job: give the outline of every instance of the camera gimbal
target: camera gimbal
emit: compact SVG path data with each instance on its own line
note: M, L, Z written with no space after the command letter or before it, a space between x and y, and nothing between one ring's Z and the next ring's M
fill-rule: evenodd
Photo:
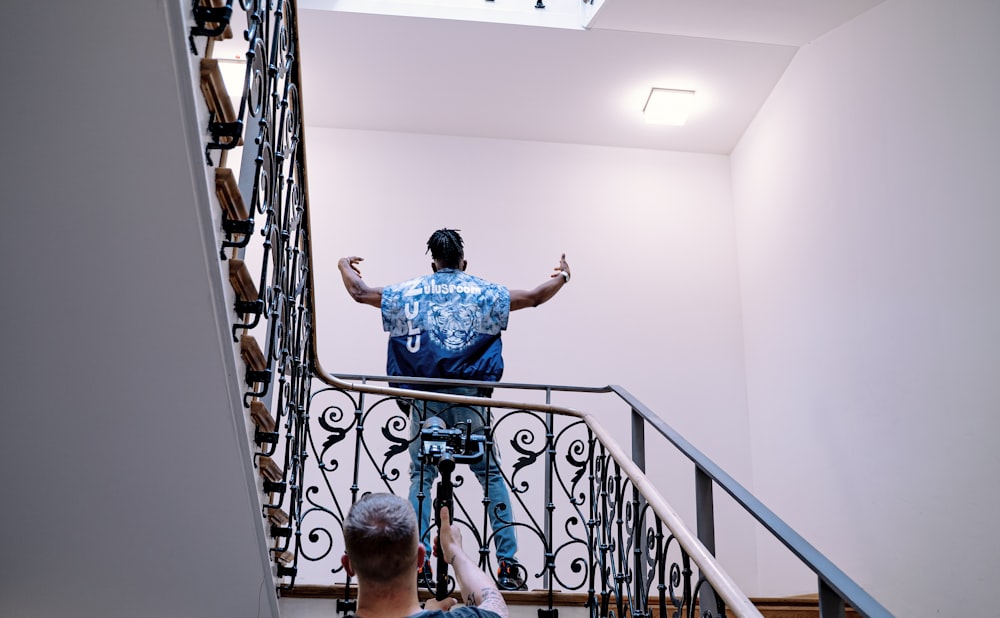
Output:
M453 520L453 484L451 476L457 462L470 464L479 461L483 456L483 444L485 436L478 433L473 435L471 419L466 421L464 430L460 427L448 428L440 417L434 416L423 421L421 433L421 458L424 465L436 465L441 475L433 505L435 523L440 530L441 521L440 511L443 506L448 509L449 519ZM437 572L435 598L441 600L448 596L448 565L436 540L435 547L437 555Z

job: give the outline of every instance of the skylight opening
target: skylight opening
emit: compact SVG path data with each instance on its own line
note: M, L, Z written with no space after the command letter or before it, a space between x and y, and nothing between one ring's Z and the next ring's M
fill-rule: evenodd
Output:
M605 0L298 0L299 9L307 9L442 19L572 29L587 29Z

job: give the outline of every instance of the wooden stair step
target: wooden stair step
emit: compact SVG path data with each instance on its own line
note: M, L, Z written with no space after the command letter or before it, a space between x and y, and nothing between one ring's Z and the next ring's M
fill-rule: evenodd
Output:
M237 117L220 71L218 60L211 58L203 58L200 62L200 87L209 110L215 122L230 123L237 121Z
M252 401L250 408L250 415L253 421L260 430L268 432L273 432L275 428L275 421L264 403L259 401Z
M280 482L284 476L281 467L270 457L264 456L259 458L259 469L262 476L266 479L273 482Z
M266 358L259 346L256 339L251 335L244 334L240 338L240 349L241 357L247 367L245 382L249 385L268 382L270 379L270 372L267 368L267 363Z
M224 31L220 34L214 37L214 40L218 41L232 39L233 37L233 32L230 24L227 23ZM208 4L213 8L220 9L226 5L226 0L209 0ZM219 25L208 21L205 26L212 27L216 27Z
M290 520L289 516L282 509L275 507L267 507L267 519L273 524L279 526L287 526Z
M240 337L241 356L243 360L249 368L255 371L265 371L267 366L265 357L258 344L255 337L245 334Z
M197 25L191 28L189 39L192 53L198 53L193 38L197 36L207 36L210 43L234 38L231 25L232 11L231 0L194 0L192 12ZM212 49L211 44L206 50L206 56L211 56L210 50Z
M256 286L244 261L237 258L229 258L229 280L239 300L246 303L252 302L258 300L258 294Z
M248 314L259 315L264 311L264 301L259 298L256 286L244 261L237 258L229 258L229 277L230 283L237 297L234 306L234 312L242 317Z
M243 222L249 219L248 211L232 170L225 167L218 167L215 173L215 186L216 194L226 220L234 222ZM234 232L249 233L246 231L225 229L226 225L224 221L224 229L228 232Z
M203 58L200 62L200 77L199 84L210 113L208 127L211 138L205 149L206 163L211 166L215 166L210 155L211 150L220 150L227 151L243 144L243 120L238 118L222 78L218 60L211 58ZM219 165L224 164L225 154L224 153Z

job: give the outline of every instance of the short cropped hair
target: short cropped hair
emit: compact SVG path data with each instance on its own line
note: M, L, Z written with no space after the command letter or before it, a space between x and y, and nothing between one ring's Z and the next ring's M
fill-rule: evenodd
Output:
M415 577L417 549L417 525L415 513L409 502L395 495L386 493L376 493L365 496L352 506L344 522L345 549L355 573L362 579L377 581L390 581L404 574Z
M433 259L439 261L444 268L460 268L464 255L464 242L458 230L442 228L432 234L427 243L427 247Z

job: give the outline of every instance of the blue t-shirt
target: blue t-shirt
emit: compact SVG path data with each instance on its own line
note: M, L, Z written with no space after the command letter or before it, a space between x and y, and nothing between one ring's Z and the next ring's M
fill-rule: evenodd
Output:
M507 326L510 307L510 296L507 288L454 269L440 269L435 273L383 288L381 307L384 330L388 332L387 375L488 381L499 381L503 371L501 333Z

